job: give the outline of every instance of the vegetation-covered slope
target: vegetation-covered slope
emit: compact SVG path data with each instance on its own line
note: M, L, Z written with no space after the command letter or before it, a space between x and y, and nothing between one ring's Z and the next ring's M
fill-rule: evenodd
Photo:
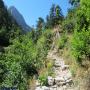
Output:
M44 21L42 17L39 17L36 29L32 27L32 31L24 35L21 34L21 30L16 22L11 16L8 12L2 0L0 0L0 46L7 46L0 53L0 86L3 87L13 87L15 86L19 88L19 90L27 90L27 85L29 84L29 80L31 80L35 75L35 78L39 78L41 79L43 84L46 84L46 77L41 73L50 72L51 75L52 73L51 69L53 64L46 59L47 55L47 54L50 49L57 48L58 54L62 55L62 57L66 59L66 64L67 62L70 66L71 71L75 81L79 84L84 80L80 90L89 90L90 84L89 86L90 79L89 81L90 69L90 14L90 4L89 0L70 0L70 4L73 6L68 11L68 13L66 17L63 16L60 6L56 5L52 5L49 15L47 15L46 22ZM61 35L58 38L54 39L57 35Z

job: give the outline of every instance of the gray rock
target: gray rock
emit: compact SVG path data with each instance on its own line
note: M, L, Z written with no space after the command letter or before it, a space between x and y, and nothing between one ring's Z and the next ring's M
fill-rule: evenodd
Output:
M34 90L42 90L42 88L40 87L36 87L36 89Z
M49 86L53 86L54 82L54 78L53 78L50 76L48 76L48 84Z
M67 81L66 79L66 83L68 83L72 82L72 79L68 79Z
M59 60L55 61L55 65L54 63L55 67L61 67L61 64Z
M57 87L57 90L64 90L63 87Z
M50 90L49 87L43 86L39 86L38 88L37 86L35 90Z
M38 83L37 86L39 86L39 89L35 89L38 90L70 90L69 87L70 89L73 83L72 76L72 75L69 69L69 65L65 65L65 63L62 57L61 59L57 54L56 52L50 52L48 55L48 57L52 59L54 62L53 70L55 74L55 78L54 78L50 76L47 77L48 81L48 85L50 85L48 87L44 86L40 87Z
M63 87L63 90L67 90L67 86L65 84Z
M36 85L37 87L40 86L40 83L37 79L36 81Z
M57 90L57 86L56 88L50 87L50 90Z
M61 86L65 84L66 83L63 77L56 77L55 80L56 85Z
M43 86L42 85L42 90L50 90L49 87Z
M72 78L71 72L69 71L64 77L64 78L66 81Z
M69 65L63 65L61 66L62 70L63 71L67 69L69 69Z

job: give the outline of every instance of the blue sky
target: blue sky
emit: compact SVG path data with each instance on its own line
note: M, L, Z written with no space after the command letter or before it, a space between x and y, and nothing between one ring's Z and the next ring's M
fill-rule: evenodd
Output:
M67 13L67 10L70 6L68 2L68 0L2 0L4 1L6 6L8 7L13 6L15 6L23 16L27 24L31 26L36 24L36 22L38 19L38 17L43 17L45 19L47 14L49 13L50 8L53 3L60 5L61 8L64 15L68 14Z

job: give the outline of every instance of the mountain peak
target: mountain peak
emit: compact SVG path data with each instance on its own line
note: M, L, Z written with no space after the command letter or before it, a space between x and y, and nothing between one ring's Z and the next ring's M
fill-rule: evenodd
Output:
M15 8L17 7L11 6L9 9L10 12L13 17L16 21L21 27L25 32L31 31L30 30L31 28L27 25L24 18L20 12Z
M10 6L9 9L17 10L15 6Z

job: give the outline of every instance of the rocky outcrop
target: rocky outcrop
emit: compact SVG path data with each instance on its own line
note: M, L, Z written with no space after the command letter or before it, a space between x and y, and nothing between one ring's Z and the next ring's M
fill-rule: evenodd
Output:
M73 85L72 75L69 69L69 65L66 65L63 59L64 58L62 58L57 55L57 51L53 50L55 51L50 51L48 54L47 58L49 58L53 60L54 62L53 70L55 74L55 77L49 76L47 77L48 85L49 86L40 86L40 84L37 85L35 90L73 90L69 88Z

